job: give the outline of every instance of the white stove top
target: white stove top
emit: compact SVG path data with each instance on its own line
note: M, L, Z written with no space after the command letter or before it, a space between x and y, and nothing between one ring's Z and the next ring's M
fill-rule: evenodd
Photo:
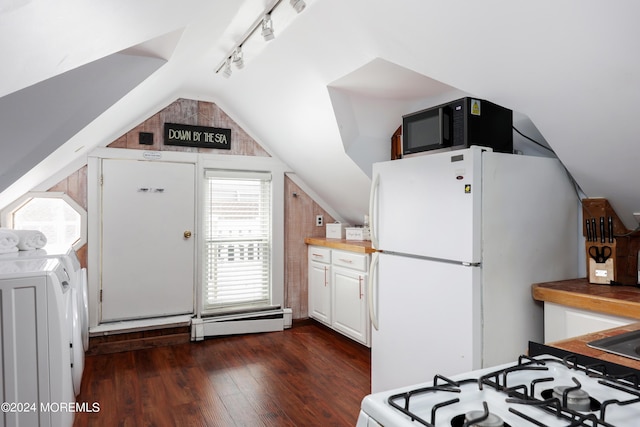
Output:
M525 357L523 361L528 367L514 370L506 374L506 385L504 373L497 376L489 374L518 366L517 362L450 377L458 385L439 378L432 382L370 395L362 401L362 411L382 426L433 426L462 427L465 422L465 414L472 413L472 419L485 418L485 403L490 414L487 419L470 425L485 426L503 425L513 427L542 426L570 426L573 420L583 420L584 424L577 423L572 425L599 426L640 426L640 388L631 384L609 386L613 381L602 381L589 375L583 370L568 368L562 360L554 356L543 355L535 358L536 363ZM553 399L553 387L560 387L560 392L568 387L581 389L568 394L566 404L579 404L573 413L563 410L561 418L537 406L521 403L525 398L531 403ZM393 396L392 402L401 408L405 407L406 398L409 394L409 411L420 419L412 421L410 417L394 407L387 401ZM627 405L605 404L605 422L593 422L602 416L602 403L612 400L631 403ZM377 425L364 423L366 417L360 417L358 426ZM513 388L512 398L504 388ZM432 414L432 407L443 404ZM558 405L563 399L562 395L557 395ZM483 386L479 386L478 378L483 378ZM433 386L439 386L440 390L435 390ZM590 397L585 398L585 391ZM421 392L415 389L426 389Z

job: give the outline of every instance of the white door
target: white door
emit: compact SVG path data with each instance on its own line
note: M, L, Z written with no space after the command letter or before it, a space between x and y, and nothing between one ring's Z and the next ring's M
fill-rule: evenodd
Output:
M194 309L194 291L195 239L192 235L195 222L195 165L184 163L104 159L102 163L103 181L102 185L101 322L192 313Z

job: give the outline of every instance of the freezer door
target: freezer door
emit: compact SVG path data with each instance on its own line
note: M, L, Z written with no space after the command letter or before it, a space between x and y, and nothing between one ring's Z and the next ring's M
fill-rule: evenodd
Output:
M438 153L387 162L373 164L373 181L370 208L374 246L380 250L473 263L481 262L480 243L481 172L482 150L476 146L469 149Z
M378 257L378 264L372 268L373 280L373 307L378 320L378 330L372 329L372 393L432 380L435 374L451 375L481 368L481 357L480 268L392 255L381 253Z

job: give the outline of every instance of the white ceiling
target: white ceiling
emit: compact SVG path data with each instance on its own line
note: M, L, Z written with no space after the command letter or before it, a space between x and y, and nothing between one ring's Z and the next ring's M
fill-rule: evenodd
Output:
M0 206L8 204L23 193L62 176L82 164L93 147L104 146L179 97L215 102L271 153L284 161L318 196L347 221L359 222L367 209L370 163L388 156L389 138L400 124L401 115L467 93L512 108L524 130L548 142L589 197L607 197L629 228L637 226L631 213L640 211L640 171L637 153L639 122L635 116L640 99L639 2L632 0L605 2L599 0L539 1L499 0L442 2L433 0L307 0L308 7L297 16L283 0L274 13L275 39L266 44L257 36L245 45L245 67L227 79L214 72L273 0L120 0L102 1L60 0L5 0L0 7L0 125L12 131L0 134ZM9 110L19 112L18 117L7 120ZM61 96L60 87L71 96Z

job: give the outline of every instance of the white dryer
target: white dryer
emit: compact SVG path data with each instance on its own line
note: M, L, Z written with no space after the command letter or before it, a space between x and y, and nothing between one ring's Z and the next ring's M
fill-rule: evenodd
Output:
M0 260L15 259L40 258L53 258L60 259L70 276L70 283L72 288L76 290L76 299L78 307L79 317L79 327L81 334L82 340L81 340L84 350L88 350L89 338L88 290L87 272L86 269L81 267L81 264L75 250L71 248L63 252L51 252L45 248L41 249L14 252L5 254L0 254Z
M2 402L33 404L34 411L19 411L3 413L5 425L54 426L73 426L74 412L70 410L62 410L63 406L75 401L73 386L70 347L72 343L67 312L74 305L71 299L73 295L68 272L60 260L51 258L0 260L0 345L3 376L0 391Z

